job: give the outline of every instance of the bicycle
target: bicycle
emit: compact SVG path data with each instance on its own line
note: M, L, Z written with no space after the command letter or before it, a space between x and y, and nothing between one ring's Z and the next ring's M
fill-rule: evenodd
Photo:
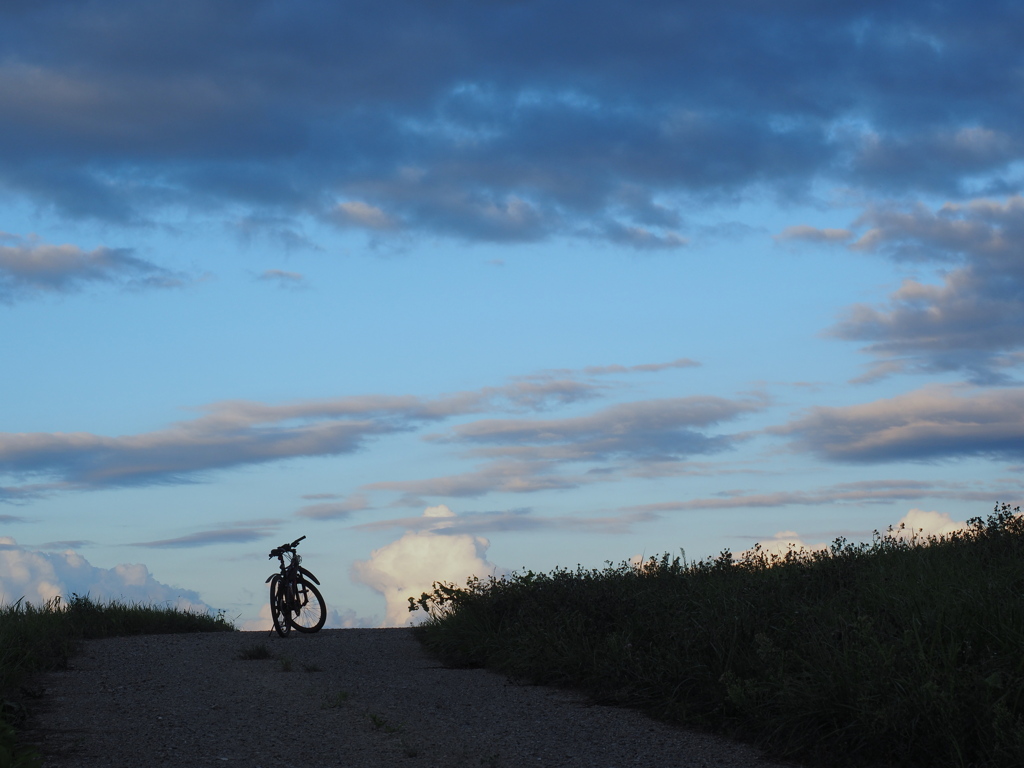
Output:
M326 621L326 605L321 593L314 584L319 585L318 579L308 570L300 565L302 559L295 550L298 544L307 537L303 536L289 544L284 544L270 552L269 558L278 557L281 571L272 575L264 582L270 584L270 607L274 628L280 637L287 637L292 627L303 633L318 632ZM289 563L285 563L285 554L289 555Z

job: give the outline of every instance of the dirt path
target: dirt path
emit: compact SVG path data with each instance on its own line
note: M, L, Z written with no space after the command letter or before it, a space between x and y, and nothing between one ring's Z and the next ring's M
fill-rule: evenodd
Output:
M238 766L276 768L327 766L437 768L517 766L584 766L588 768L773 766L748 747L658 723L630 710L588 705L579 695L557 689L511 684L503 676L481 670L447 670L425 654L408 629L382 630L332 630L284 639L253 632L155 636L89 641L67 670L47 675L42 681L47 701L35 732L47 768L107 766ZM275 658L242 661L242 650L264 644Z

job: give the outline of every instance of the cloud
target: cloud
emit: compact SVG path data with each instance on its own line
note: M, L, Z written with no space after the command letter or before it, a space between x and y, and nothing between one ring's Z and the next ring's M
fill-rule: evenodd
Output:
M445 401L426 402L412 397L367 396L274 405L245 401L220 402L204 407L205 415L158 431L111 438L87 433L0 433L0 471L18 476L41 475L55 476L59 482L50 488L90 488L185 481L208 471L304 456L328 456L355 452L370 438L411 429L417 424L441 417L452 404Z
M484 538L467 534L443 535L432 530L405 533L401 538L372 552L368 560L355 562L352 569L353 578L381 593L386 600L386 616L382 626L405 626L418 616L408 611L408 599L430 591L434 582L448 582L462 585L470 575L485 577L499 572L499 568L485 558L490 543ZM447 506L427 507L423 517L442 525L456 516Z
M558 419L487 419L455 426L449 435L434 439L471 444L493 444L496 448L475 449L479 455L493 456L502 455L521 457L526 454L547 459L572 460L600 460L624 456L636 459L664 460L699 453L710 453L729 447L734 439L724 436L706 436L698 430L763 409L767 404L760 400L732 400L710 396L689 397L641 401L612 405L591 415Z
M306 287L307 284L304 276L299 273L275 269L264 270L258 277L258 280L275 284L279 288L292 290Z
M355 226L376 230L389 230L398 228L400 224L379 208L357 201L339 203L336 207L334 214L335 220L344 225Z
M615 364L603 366L589 366L582 369L583 373L590 376L596 376L614 374L620 374L640 372L648 373L681 368L699 367L701 363L688 358L679 358L670 362L632 365L626 366Z
M913 189L942 194L964 194L975 181L990 174L997 174L997 181L988 185L997 188L1005 185L1005 179L998 179L998 174L1008 172L1010 165L1020 157L1022 149L1020 132L988 128L983 125L937 127L920 124L908 134L892 134L884 136L872 131L861 135L855 149L851 177L879 190L898 192Z
M310 239L286 217L261 214L263 215L247 215L226 223L227 228L235 233L244 244L248 245L257 238L263 238L274 242L284 248L285 253L300 250L323 251L324 249Z
M192 281L186 275L168 270L132 255L130 249L114 249L102 247L87 252L72 244L55 245L44 243L33 236L25 239L6 234L3 240L14 245L4 245L0 240L0 303L11 303L47 294L65 294L79 291L88 285L109 284L126 289L174 288L183 286Z
M618 222L613 222L606 225L604 236L613 243L630 246L638 250L675 250L689 245L688 239L673 231L656 232L644 227L624 225Z
M805 225L797 225L785 228L781 233L775 236L776 241L803 241L813 243L843 243L852 239L855 234L849 229L821 229Z
M419 506L421 496L432 497L477 497L496 492L521 493L572 489L604 478L581 474L557 474L555 462L535 461L501 461L487 463L467 472L418 480L380 481L363 486L365 490L379 491L384 490L399 491L404 494L406 503Z
M265 538L273 533L274 526L254 526L240 525L234 527L198 532L180 537L146 542L137 542L132 545L151 548L190 548L214 545L252 542Z
M931 536L942 537L968 528L967 523L954 521L948 513L940 513L936 511L929 511L913 508L893 526L896 538L911 539L916 537L927 538Z
M1024 149L1016 105L1004 95L1016 91L1016 16L1008 4L879 7L877 3L791 4L771 11L733 0L695 9L660 0L633 9L608 0L592 2L585 19L566 3L426 4L403 0L386 7L356 0L333 5L297 0L284 9L269 3L207 4L192 0L138 7L102 0L54 14L46 2L0 10L0 43L7 55L0 67L1 176L5 189L67 215L143 224L184 205L214 216L220 212L282 221L281 231L299 231L291 222L305 217L365 228L374 238L417 231L475 240L523 242L558 236L600 236L635 247L679 247L680 210L767 189L784 198L806 194L816 182L905 193L942 191L960 194L972 182L1008 186Z
M60 553L46 553L31 550L19 545L11 537L0 537L0 605L11 604L21 599L38 606L55 597L67 597L74 593L88 596L96 600L118 600L148 604L169 605L185 610L211 611L210 606L203 602L198 593L170 586L156 581L144 564L121 564L109 569L92 566L87 560L70 549Z
M498 531L502 532L565 531L577 533L620 535L632 532L636 524L650 522L659 518L654 513L646 511L635 511L623 514L596 516L589 515L541 516L533 515L530 509L515 509L481 512L465 512L453 517L422 516L370 522L355 527L365 530L384 530L394 528L403 528L412 531L441 533L445 535L470 534Z
M1013 461L1024 455L1024 389L970 390L960 397L956 389L948 387L930 387L891 398L853 406L812 408L803 416L781 426L769 428L767 432L790 437L796 449L811 452L826 460L857 463L866 462L917 461L983 456Z
M64 488L63 483L28 483L18 486L0 486L0 503L16 505L25 504L35 499L44 497L49 494Z
M480 390L479 397L488 399L503 400L514 409L527 410L544 410L550 407L570 404L595 398L604 394L604 387L589 382L581 381L567 376L557 377L546 374L539 374L528 376L516 377L511 384L500 387L490 387Z
M362 494L355 494L342 501L333 501L303 506L295 512L296 516L315 520L344 519L349 517L356 512L371 509L367 497Z
M854 222L849 250L882 254L900 263L935 264L944 268L937 283L907 278L884 306L857 304L847 309L828 335L847 340L868 342L865 350L877 360L859 381L870 381L900 372L938 373L963 370L978 384L1009 383L1008 370L1024 364L1024 264L1019 255L1024 236L1024 198L1015 195L1002 202L980 198L963 203L948 203L933 211L920 205L909 208L875 205ZM832 237L827 233L842 231L795 227L779 235L798 230L799 239L846 242L851 238Z
M624 462L626 466L673 463L689 455L714 453L729 449L743 437L732 435L707 435L700 430L766 407L766 400L737 400L698 396L617 404L590 415L558 419L486 419L456 425L447 433L426 436L432 442L466 446L465 457L486 460L471 471L419 480L380 481L365 485L364 490L394 490L404 492L406 503L420 503L420 497L475 497L495 492L520 493L568 489L617 478L622 469L599 465L608 461ZM575 466L581 463L600 464L583 469Z
M34 547L35 550L76 550L93 544L94 542L86 540L67 540L65 541L58 541L46 542Z
M309 456L335 456L357 452L373 438L420 429L427 424L480 411L543 411L550 407L585 401L603 394L606 387L567 376L541 375L521 378L505 385L455 393L431 399L409 396L367 395L273 405L249 401L224 401L201 407L202 415L152 432L114 437L85 433L0 433L0 473L18 478L23 484L0 487L0 501L15 503L57 491L196 481L212 471ZM334 505L303 514L336 515L350 510ZM693 409L715 409L716 398L701 406L694 402ZM741 402L733 408L737 413L750 408ZM28 482L36 477L46 477L46 482Z
M991 488L965 483L943 483L897 479L836 484L811 491L776 491L756 493L744 490L724 491L714 496L680 501L661 502L623 508L628 511L655 513L679 511L806 506L887 504L924 498L940 498L988 502L999 495Z

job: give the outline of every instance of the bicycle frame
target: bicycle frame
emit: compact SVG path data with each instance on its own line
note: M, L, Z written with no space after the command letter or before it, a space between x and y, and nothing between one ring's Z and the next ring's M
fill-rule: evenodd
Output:
M264 583L269 583L274 576L280 576L284 579L288 579L293 580L297 578L297 573L300 573L319 586L320 582L314 574L300 565L301 557L294 551L288 553L291 559L287 565L284 562L284 556L285 552L281 552L278 556L280 560L280 573L270 575Z

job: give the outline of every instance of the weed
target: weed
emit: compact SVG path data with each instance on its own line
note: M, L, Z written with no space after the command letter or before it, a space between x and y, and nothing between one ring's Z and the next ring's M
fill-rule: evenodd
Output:
M372 713L367 713L372 725L373 730L382 730L387 733L398 733L403 730L401 726L389 723L386 719L379 715Z
M265 643L258 643L244 649L239 653L238 658L244 660L263 660L273 658L272 654Z
M303 671L309 673L313 673L321 671L321 669L318 665L314 664L307 663L302 665Z
M289 657L283 656L279 658L279 662L281 671L285 672L289 672L293 670L293 661Z

